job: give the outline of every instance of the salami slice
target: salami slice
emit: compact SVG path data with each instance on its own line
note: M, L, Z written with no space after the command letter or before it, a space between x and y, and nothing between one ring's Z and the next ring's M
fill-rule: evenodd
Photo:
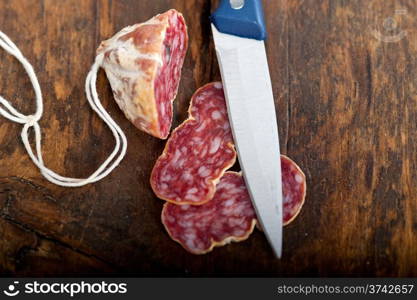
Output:
M162 213L162 222L172 239L178 242L188 251L194 254L204 254L211 251L216 246L221 246L233 241L241 241L247 239L252 232L256 223L256 216L254 211L242 177L239 173L231 172L226 172L221 179L217 186L217 190L212 200L203 205L177 205L170 203L165 203Z
M170 236L188 251L194 254L205 254L217 246L221 246L233 241L241 241L247 239L252 232L256 221L256 216L241 173L231 172L226 172L218 183L216 192L212 200L203 205L198 206L188 205L177 205L170 203L165 204L161 215L162 222ZM285 156L281 156L283 187L283 222L286 226L297 216L303 205L306 192L306 183L304 174L292 160Z
M156 195L160 198L176 204L186 204L201 205L212 199L214 195L218 181L225 171L235 163L236 158L231 131L229 124L222 85L218 82L208 84L196 91L191 100L189 111L189 117L184 123L174 130L166 145L163 153L156 162L151 175L151 185Z
M106 73L113 91L114 97L119 106L129 120L138 128L156 137L164 139L168 136L172 121L172 105L177 93L183 64L187 48L188 38L186 25L183 16L175 10L172 9L164 13L156 16L144 23L129 26L123 29L110 39L102 42L97 51L98 55L103 54L102 66Z
M298 215L301 210L305 200L306 192L306 180L305 176L303 172L297 164L292 160L286 156L281 155L282 184L283 196L283 226L290 224Z

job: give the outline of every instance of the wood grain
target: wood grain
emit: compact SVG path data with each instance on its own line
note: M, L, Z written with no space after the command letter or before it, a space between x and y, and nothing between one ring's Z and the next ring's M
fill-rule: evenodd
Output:
M110 176L96 184L74 189L57 187L44 180L27 156L19 140L20 126L0 119L0 274L20 276L95 274L195 276L206 275L317 276L417 276L417 190L415 183L417 176L416 144L417 100L416 96L417 16L415 1L407 0L368 1L350 0L276 0L264 2L269 33L267 49L279 123L282 152L294 159L305 171L308 181L308 195L303 211L293 223L285 228L283 260L275 261L262 233L256 232L248 241L216 249L206 256L192 256L169 238L160 222L161 201L153 195L148 182L153 165L165 143L138 131L125 119L112 98L110 88L103 72L99 73L98 90L103 104L127 134L129 143L127 157ZM219 1L183 0L136 1L132 0L60 0L59 5L53 0L2 0L0 4L0 29L11 37L34 65L44 92L45 112L42 121L45 160L49 167L66 176L86 176L98 166L112 149L112 136L103 123L91 112L83 93L84 80L99 42L127 25L143 21L172 7L183 13L189 26L190 45L175 106L174 127L186 119L190 96L200 85L220 78L210 33L209 15ZM0 51L0 94L26 113L34 112L34 96L23 70L15 60ZM395 42L382 41L402 33L406 35Z

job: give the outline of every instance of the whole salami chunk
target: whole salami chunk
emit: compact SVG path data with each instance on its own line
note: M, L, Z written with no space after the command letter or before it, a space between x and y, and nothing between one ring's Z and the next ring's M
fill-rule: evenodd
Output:
M174 130L166 145L162 155L158 159L153 169L150 181L154 192L160 198L176 204L183 204L202 205L213 198L218 181L225 171L235 163L236 158L231 131L228 119L223 90L220 82L208 84L197 90L191 100L189 111L189 117L184 123Z
M256 221L256 216L241 173L231 172L226 172L218 183L216 192L212 200L201 206L185 205L177 205L170 203L165 204L161 215L162 222L170 236L188 251L194 254L204 254L210 251L216 246L221 246L233 241L241 241L247 239L252 232ZM297 216L303 205L306 192L306 183L304 174L294 162L285 156L281 156L284 201L283 202L283 224L287 225Z
M188 38L186 25L183 16L175 10L172 9L164 13L156 16L144 23L129 26L123 29L110 39L102 42L97 51L98 55L104 55L102 64L112 88L115 100L126 116L136 127L156 137L164 139L168 136L172 121L172 105L177 93L183 64L187 48Z

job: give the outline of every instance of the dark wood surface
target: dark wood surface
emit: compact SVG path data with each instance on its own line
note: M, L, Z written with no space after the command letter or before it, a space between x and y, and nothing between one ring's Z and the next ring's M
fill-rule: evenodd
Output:
M190 255L168 237L160 221L162 202L154 196L148 183L152 166L164 147L164 142L138 131L125 119L112 98L110 88L103 72L99 73L98 90L104 105L127 134L129 143L127 157L110 176L96 184L74 189L57 187L44 180L25 152L19 138L21 127L0 117L0 274L23 276L98 274L143 275L184 275L343 276L417 276L417 96L417 38L417 1L305 0L264 0L269 37L267 47L280 130L282 152L294 159L306 173L308 184L307 202L298 218L285 229L283 260L275 261L262 233L256 231L247 241L218 248L203 257ZM143 21L170 8L175 8L183 13L188 23L190 42L175 110L174 127L184 120L191 95L201 85L220 78L210 33L208 17L218 1L202 0L161 0L155 1L117 0L1 0L0 5L0 29L9 35L33 64L43 89L45 109L41 124L43 130L44 156L48 166L64 175L86 177L105 159L114 144L111 133L90 109L84 95L84 81L99 42L127 25ZM0 55L0 93L28 114L34 110L34 96L22 67L2 51ZM402 33L398 42L383 41Z

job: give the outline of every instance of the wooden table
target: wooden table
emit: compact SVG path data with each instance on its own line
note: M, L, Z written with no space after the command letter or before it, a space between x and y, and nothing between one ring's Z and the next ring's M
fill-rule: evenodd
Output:
M101 274L174 276L225 275L297 276L417 276L417 83L417 20L416 1L304 0L269 0L264 3L269 36L267 47L280 130L281 150L296 161L307 174L308 194L304 208L296 220L284 230L284 255L282 261L275 260L262 233L256 231L247 241L218 248L203 257L190 255L168 237L160 221L162 201L155 197L148 183L152 166L164 147L164 142L138 131L124 117L113 100L104 72L99 73L98 90L104 105L127 134L129 145L126 158L110 176L96 184L74 189L57 187L44 180L25 152L19 137L21 127L0 117L0 274L21 276ZM0 4L0 29L10 36L34 65L44 92L45 112L40 124L43 130L44 156L48 166L64 175L82 177L89 175L107 156L113 145L113 136L88 106L84 93L84 81L99 42L127 25L143 21L170 8L176 8L184 14L189 26L190 46L185 63L179 94L175 103L174 127L186 118L190 97L197 88L206 83L220 78L208 18L218 1L202 0L170 0L149 1L127 0L2 0ZM34 94L21 66L3 51L0 55L0 94L27 113L34 112Z

